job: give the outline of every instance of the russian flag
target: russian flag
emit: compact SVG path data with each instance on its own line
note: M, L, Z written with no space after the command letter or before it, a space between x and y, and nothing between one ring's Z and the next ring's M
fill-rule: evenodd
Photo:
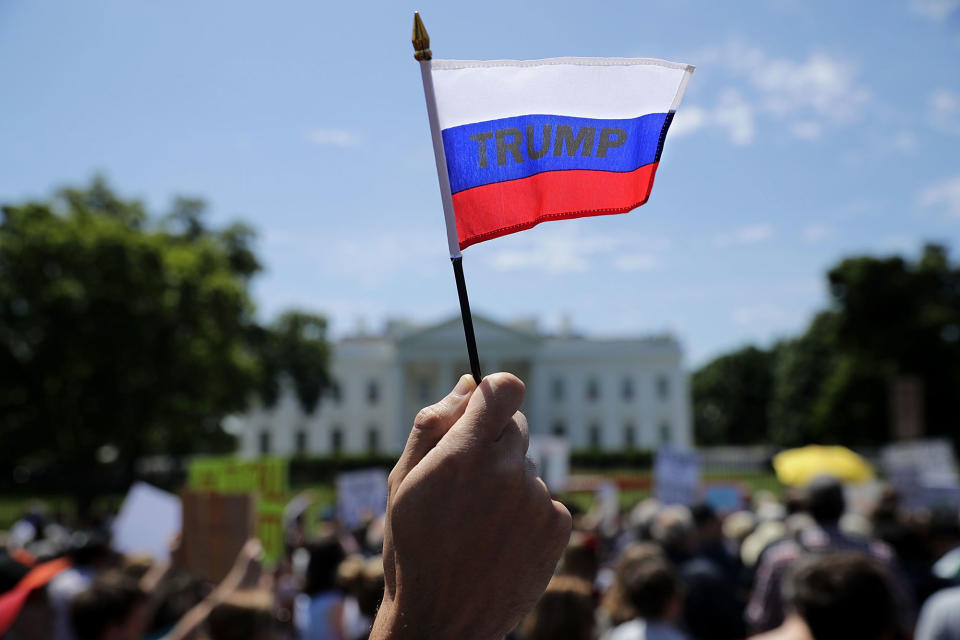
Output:
M689 65L650 59L591 58L558 58L528 61L471 61L435 60L424 64L424 82L432 85L435 113L430 116L441 136L434 135L449 234L452 208L459 248L532 227L544 221L627 212L645 203L649 197L665 137L694 67ZM446 177L440 169L445 162Z

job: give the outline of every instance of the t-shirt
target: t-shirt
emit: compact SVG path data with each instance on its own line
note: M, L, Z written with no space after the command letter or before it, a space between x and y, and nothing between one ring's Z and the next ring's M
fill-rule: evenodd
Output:
M960 640L960 587L955 587L938 592L929 598L922 608L916 630L914 640Z
M655 622L648 622L642 619L635 619L618 626L610 631L604 640L689 640L682 632L666 624Z

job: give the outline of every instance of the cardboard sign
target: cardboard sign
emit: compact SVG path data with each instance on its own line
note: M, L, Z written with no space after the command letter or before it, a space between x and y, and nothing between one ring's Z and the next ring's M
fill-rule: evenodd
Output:
M701 468L699 456L695 452L678 450L670 447L661 447L657 452L654 471L655 481L655 496L663 505L676 504L691 505L697 500L698 490L700 482Z
M264 548L265 561L272 564L283 557L284 549L283 511L289 496L289 476L287 459L268 457L252 460L244 460L226 456L197 458L191 461L188 471L188 488L194 491L225 495L249 494L256 497L257 515L256 534Z
M182 567L193 575L212 582L218 582L224 578L234 563L237 556L246 541L253 536L257 525L256 498L251 494L226 495L202 492L184 491L181 495L183 525L178 560Z
M170 544L181 531L181 501L177 496L142 482L137 482L130 489L117 516L112 525L112 547L123 554L134 554L145 553L151 555L157 561L168 561Z
M380 468L341 473L337 479L337 509L338 517L342 524L350 529L358 527L368 521L385 513L387 497L387 472Z
M553 436L531 435L527 455L535 464L541 477L552 494L556 494L566 491L568 487L570 472L570 448L569 443L566 439Z

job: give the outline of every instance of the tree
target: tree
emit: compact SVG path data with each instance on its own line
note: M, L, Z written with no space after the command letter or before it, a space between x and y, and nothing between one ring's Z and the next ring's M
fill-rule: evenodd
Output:
M960 386L960 265L950 264L948 249L939 245L927 245L918 260L913 261L897 256L885 258L863 256L845 259L828 273L831 295L837 311L837 339L840 350L861 362L861 371L872 369L883 373L888 387L897 376L916 376L923 380L928 433L935 435L954 435L960 420L960 406L956 391ZM874 426L886 431L887 421ZM886 390L883 398L877 398L878 404L884 404Z
M776 350L762 350L751 346L715 359L694 373L692 377L693 406L695 438L698 443L708 445L735 444L749 444L764 441L769 434L768 408L773 382L773 370L776 359Z
M264 329L255 323L248 282L261 268L251 247L254 232L241 223L214 230L205 223L203 201L178 199L168 217L152 218L140 202L120 199L101 178L86 188L61 190L50 200L2 207L0 221L0 443L0 469L27 461L56 465L76 481L75 488L83 494L98 448L110 443L130 467L140 455L155 452L175 454L233 447L219 425L226 414L245 410L252 393L268 385L268 376L285 370L298 380L302 398L318 397L329 381L323 318L294 314L282 317L275 329Z
M281 386L285 381L291 385L304 411L311 413L315 410L324 392L333 388L333 382L329 373L330 350L326 338L327 321L324 317L301 311L289 311L282 314L267 329L263 330L258 341L260 358L264 370L258 390L260 397L268 406L274 404L280 395Z

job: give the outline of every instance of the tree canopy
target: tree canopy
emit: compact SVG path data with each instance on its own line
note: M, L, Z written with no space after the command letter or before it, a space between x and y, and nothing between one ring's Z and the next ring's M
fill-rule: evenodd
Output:
M856 444L878 444L890 439L890 389L896 379L905 376L921 380L924 398L926 430L929 435L955 434L960 415L956 391L960 386L960 265L952 264L945 246L927 245L918 258L859 256L842 260L827 272L831 305L815 316L804 334L765 351L750 347L721 357L699 369L693 376L694 412L697 437L703 444L757 442L795 445L812 442Z
M254 230L240 223L214 229L207 223L203 201L179 197L165 216L150 216L141 202L119 198L101 178L86 187L62 189L50 199L0 207L0 442L0 468L30 460L75 469L92 462L99 447L112 444L127 461L154 452L177 454L233 447L219 426L226 415L244 410L252 393L276 386L279 377L289 375L305 405L312 409L330 383L324 318L301 312L284 313L275 324L261 328L256 321L248 284L262 268L252 248Z

